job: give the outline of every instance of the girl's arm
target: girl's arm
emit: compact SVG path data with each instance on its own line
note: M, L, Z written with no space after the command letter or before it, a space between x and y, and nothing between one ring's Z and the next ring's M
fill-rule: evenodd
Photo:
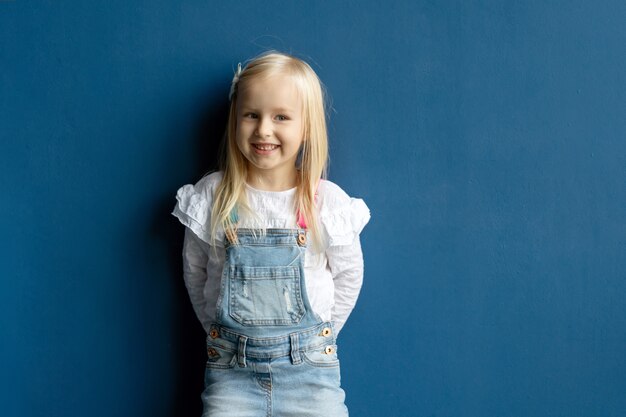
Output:
M207 278L207 265L210 246L201 240L187 227L185 227L185 232L183 248L183 274L186 287L194 310L198 318L205 328L205 324L209 321L206 315L206 301L203 292Z
M334 306L332 310L332 320L335 327L336 335L341 330L356 303L362 285L364 268L363 263L363 255L358 234L350 245L331 246L326 249L326 254L334 283Z

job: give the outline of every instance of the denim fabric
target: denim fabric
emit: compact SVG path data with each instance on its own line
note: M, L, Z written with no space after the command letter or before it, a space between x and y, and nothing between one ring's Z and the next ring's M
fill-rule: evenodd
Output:
M306 247L306 229L267 229L264 235L254 229L238 229L237 234L239 244L226 243L226 257L217 309L216 322L211 325L207 341L207 360L205 374L205 389L202 395L204 407L203 417L297 416L342 417L349 415L344 403L345 394L340 385L340 372L334 328L332 322L324 322L312 310L306 292L303 263Z

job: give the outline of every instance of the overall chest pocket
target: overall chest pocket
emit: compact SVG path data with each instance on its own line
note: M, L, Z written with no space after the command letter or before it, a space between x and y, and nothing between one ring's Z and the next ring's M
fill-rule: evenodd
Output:
M297 266L276 266L266 267L244 266L234 266L229 269L230 278L229 299L229 315L240 324L252 326L259 325L289 325L298 324L304 315L305 310L302 298L301 279L301 269Z

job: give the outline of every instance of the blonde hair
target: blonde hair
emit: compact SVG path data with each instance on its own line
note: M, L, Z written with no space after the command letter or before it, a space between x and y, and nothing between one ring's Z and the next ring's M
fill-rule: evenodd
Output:
M211 220L211 243L215 247L216 233L219 225L226 231L235 231L237 227L230 214L236 208L256 217L247 201L245 182L248 174L247 161L240 151L236 143L237 109L238 91L246 85L260 79L266 79L275 75L288 76L293 80L303 104L303 137L301 165L297 173L297 186L294 213L299 210L306 223L310 238L317 250L321 251L323 247L317 208L315 204L315 195L319 180L327 178L328 144L326 121L324 87L314 70L304 61L291 55L275 51L267 51L249 61L239 75L233 86L227 129L221 151L219 168L223 173L222 179L215 191ZM233 235L237 244L236 234Z

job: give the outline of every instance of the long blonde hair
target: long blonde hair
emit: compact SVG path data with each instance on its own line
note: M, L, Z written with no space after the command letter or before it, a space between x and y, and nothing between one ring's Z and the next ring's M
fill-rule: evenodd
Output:
M211 220L211 243L215 247L216 233L219 225L226 231L235 231L237 226L231 217L231 213L235 208L255 216L247 201L245 182L248 174L247 161L240 151L236 143L237 107L238 90L244 85L259 79L265 79L277 74L291 77L302 100L303 106L303 137L301 165L297 173L297 186L294 213L298 210L305 219L310 238L319 252L323 247L317 208L315 204L315 194L319 181L327 178L328 144L326 120L324 87L314 70L304 61L291 55L275 51L267 51L249 61L239 75L239 80L234 86L233 94L231 99L227 129L220 157L219 169L223 172L223 177L215 192Z

